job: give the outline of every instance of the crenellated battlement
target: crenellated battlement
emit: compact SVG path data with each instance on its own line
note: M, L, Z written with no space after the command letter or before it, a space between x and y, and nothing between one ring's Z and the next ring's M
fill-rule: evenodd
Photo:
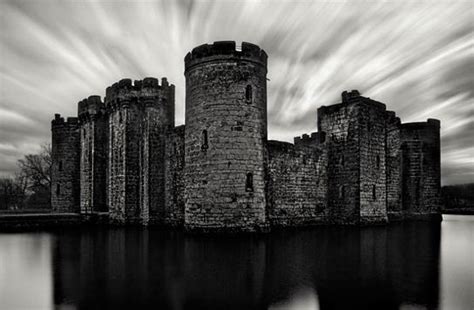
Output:
M440 127L440 120L436 119L432 119L430 118L426 120L428 121L422 122L418 122L404 123L402 124L402 128L410 130L414 130L433 129L439 129Z
M394 111L386 111L385 114L385 118L387 126L387 130L390 131L394 130L398 130L400 129L401 121Z
M353 90L351 91L343 91L341 95L343 104L344 103L347 103L351 101L360 97L361 97L360 92L357 90Z
M321 143L324 143L325 141L326 134L323 132L314 132L310 134L312 135L304 134L302 136L294 137L294 142L295 146L312 144L316 144L317 145Z
M100 96L96 95L93 95L79 102L78 103L78 117L80 118L98 114L103 112L105 108L105 105Z
M242 42L241 50L237 50L235 41L217 41L212 44L204 44L195 48L185 56L185 70L187 70L199 63L211 61L224 58L234 58L243 59L257 63L259 63L266 67L268 57L265 51L258 46L247 42Z
M133 81L130 79L123 79L106 88L105 104L107 107L121 101L127 102L134 99L145 99L147 98L156 99L161 96L167 97L174 95L174 85L168 83L167 78L163 77L160 84L157 78L149 77L142 80L137 80Z
M60 115L61 114L55 114L55 118L52 120L51 125L52 123L52 128L59 127L73 126L77 126L79 122L78 118L76 117L67 117L66 119Z

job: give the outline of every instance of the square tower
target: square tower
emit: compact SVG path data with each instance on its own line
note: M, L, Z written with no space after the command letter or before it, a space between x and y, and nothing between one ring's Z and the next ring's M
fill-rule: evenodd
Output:
M405 217L412 218L423 218L430 217L436 220L440 219L440 199L441 194L440 173L440 121L435 119L429 119L425 122L405 123L401 125L401 145L402 167L402 212Z
M174 85L170 85L166 78L162 78L161 86L156 78L146 78L142 80L133 82L129 79L124 79L107 88L105 102L108 119L108 197L110 218L113 223L148 224L149 221L160 222L165 218L165 168L166 138L174 126Z
M354 90L350 92L342 92L342 102L328 107L324 106L318 109L318 132L326 132L326 144L328 155L328 205L329 221L340 224L362 224L383 223L387 222L386 195L385 149L386 143L386 127L385 122L386 106L379 102L360 96L358 91Z
M79 200L80 186L79 182L80 150L79 121L74 117L70 117L65 120L59 114L55 114L55 118L51 121L52 139L52 155L51 178L51 204L54 212L71 213L75 213L79 211Z

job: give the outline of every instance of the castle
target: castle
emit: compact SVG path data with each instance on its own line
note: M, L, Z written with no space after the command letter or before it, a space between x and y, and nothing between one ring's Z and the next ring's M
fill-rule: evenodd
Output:
M294 138L294 143L267 140L267 53L255 45L244 42L239 50L231 40L197 46L185 58L186 97L185 125L174 126L175 88L165 79L146 78L141 81L122 80L107 88L104 101L98 96L91 96L78 103L78 117L63 118L57 113L52 122L52 207L55 212L83 214L85 218L104 214L111 224L157 224L183 227L192 231L263 231L276 226L296 226L326 224L376 224L405 219L440 219L440 121L432 119L417 123L401 123L399 118L382 103L362 96L356 90L342 92L342 102L329 106L322 106L317 110L318 132Z

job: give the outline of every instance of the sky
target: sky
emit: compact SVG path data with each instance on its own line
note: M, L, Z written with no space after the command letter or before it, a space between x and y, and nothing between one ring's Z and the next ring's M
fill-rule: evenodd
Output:
M319 106L339 103L342 90L358 89L362 95L386 103L387 109L396 111L403 122L424 121L428 118L441 119L442 163L442 184L474 183L474 1L434 1L328 1L132 1L0 0L0 175L10 175L17 169L16 162L25 154L37 152L41 144L51 141L50 122L56 112L66 116L77 116L77 101L92 95L104 95L106 87L123 78L165 77L176 86L176 125L184 123L184 55L195 46L221 40L235 40L239 46L243 40L259 45L269 54L268 75L268 107L269 139L292 141L294 136L317 131L316 111Z

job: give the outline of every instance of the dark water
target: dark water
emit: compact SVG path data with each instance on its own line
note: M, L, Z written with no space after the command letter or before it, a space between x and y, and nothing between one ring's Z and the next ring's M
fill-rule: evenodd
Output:
M0 234L0 309L48 309L56 307L60 309L146 309L341 309L474 309L474 216L446 216L442 224L408 223L384 227L358 228L331 227L297 231L275 232L267 235L223 236L200 236L149 229L106 230L98 229L66 230L50 233Z

